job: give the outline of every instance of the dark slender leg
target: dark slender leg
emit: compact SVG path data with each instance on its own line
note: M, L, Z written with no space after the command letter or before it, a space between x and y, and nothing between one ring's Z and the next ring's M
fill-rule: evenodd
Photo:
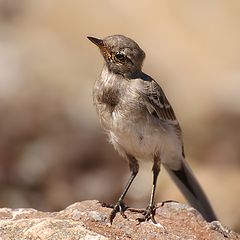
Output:
M144 216L142 218L138 218L139 222L145 221L151 219L155 224L156 222L154 218L154 217L156 209L154 203L155 192L156 188L157 180L160 170L160 160L159 156L154 156L154 161L152 169L153 173L153 183L151 195L149 204L147 208L143 214Z
M109 218L111 225L113 221L113 220L118 212L120 212L123 217L126 218L124 212L127 208L123 201L124 198L133 181L137 174L139 169L139 165L138 162L133 156L129 155L128 154L129 166L131 173L131 175L125 187L123 192L119 198L116 204L113 208L112 212L110 214Z

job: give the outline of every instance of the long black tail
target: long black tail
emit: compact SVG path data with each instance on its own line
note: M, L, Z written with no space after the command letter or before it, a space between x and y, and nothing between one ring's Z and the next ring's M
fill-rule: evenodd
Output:
M166 165L165 167L169 174L186 198L191 205L199 211L206 220L206 221L210 222L216 220L217 220L217 218L205 194L197 180L194 175L191 169L187 163L185 159L183 159L181 169L176 171L169 169Z

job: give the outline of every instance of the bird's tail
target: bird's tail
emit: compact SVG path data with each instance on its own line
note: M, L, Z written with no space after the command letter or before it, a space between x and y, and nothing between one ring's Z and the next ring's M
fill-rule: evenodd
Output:
M180 169L176 171L177 170L173 170L169 169L166 165L165 167L169 174L186 198L191 205L199 211L206 220L206 221L210 222L216 220L217 220L217 218L206 196L199 183L195 177L190 167L187 163L185 159L183 158L182 164Z

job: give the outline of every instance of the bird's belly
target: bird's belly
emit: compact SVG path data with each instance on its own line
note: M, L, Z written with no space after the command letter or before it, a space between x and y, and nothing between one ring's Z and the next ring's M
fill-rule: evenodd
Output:
M141 118L129 119L125 118L118 121L114 121L114 124L109 132L110 140L113 144L116 150L122 155L130 154L139 160L154 160L154 155L158 155L160 158L162 163L177 169L181 159L182 153L181 144L175 134L171 129L156 122L151 119L145 119Z
M147 160L152 160L154 155L155 154L160 151L162 144L162 137L163 131L159 128L155 128L151 126L146 122L136 119L133 121L132 119L128 121L125 119L124 121L116 122L110 132L110 139L113 144L118 151L124 150L125 153L130 154L136 158L140 160L142 159Z

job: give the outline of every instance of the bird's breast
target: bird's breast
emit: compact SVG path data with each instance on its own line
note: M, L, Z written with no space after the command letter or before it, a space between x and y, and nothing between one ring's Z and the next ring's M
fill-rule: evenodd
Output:
M120 149L124 149L125 152L134 156L139 159L152 160L154 153L157 152L160 145L161 137L160 139L161 131L159 128L153 128L148 124L147 119L143 116L129 112L127 113L123 113L114 111L112 115L113 119L112 123L113 122L111 130L109 132L110 140L117 150L120 145Z

